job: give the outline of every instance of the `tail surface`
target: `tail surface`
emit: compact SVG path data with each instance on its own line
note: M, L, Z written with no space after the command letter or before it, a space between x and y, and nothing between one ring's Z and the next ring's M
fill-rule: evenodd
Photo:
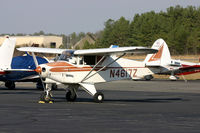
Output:
M162 66L169 65L171 62L171 57L170 52L166 43L163 39L159 39L155 41L152 47L153 48L158 50L158 52L154 54L148 54L144 61L147 67L148 66Z
M7 37L3 43L0 48L0 63L1 61L0 65L0 69L3 70L9 69L11 68L11 64L14 51L16 42L16 39L15 38L11 38Z

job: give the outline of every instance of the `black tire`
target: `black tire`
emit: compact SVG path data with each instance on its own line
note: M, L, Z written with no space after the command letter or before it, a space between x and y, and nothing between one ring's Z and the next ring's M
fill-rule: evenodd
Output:
M104 97L103 93L99 92L97 92L94 96L94 101L97 103L102 103L104 99Z
M154 77L151 75L147 75L143 78L147 81L149 81L153 79Z
M15 89L15 82L11 81L7 81L6 80L5 85L8 89Z
M73 92L69 91L66 93L66 100L71 102L75 101L77 97L76 93L71 93Z
M52 84L51 89L53 90L57 90L57 85L56 84Z

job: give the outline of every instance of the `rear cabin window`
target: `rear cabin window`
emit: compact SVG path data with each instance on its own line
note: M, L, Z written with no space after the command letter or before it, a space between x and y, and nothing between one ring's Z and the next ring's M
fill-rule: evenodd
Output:
M84 56L84 61L86 64L87 65L95 65L96 63L96 56Z
M84 56L84 61L85 65L96 65L97 61L98 63L102 57L103 56ZM101 62L103 62L102 60ZM81 62L80 63L81 65ZM101 63L100 62L100 64L101 64Z

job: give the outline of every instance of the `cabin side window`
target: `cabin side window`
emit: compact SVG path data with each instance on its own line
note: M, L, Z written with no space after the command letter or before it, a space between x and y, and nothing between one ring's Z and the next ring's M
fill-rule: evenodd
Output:
M95 65L96 63L96 56L84 56L84 63L87 65Z
M83 56L83 62L78 63L81 64L85 63L83 64L85 65L96 65L96 63L100 61L102 57L103 56L96 56L92 55L94 56ZM102 61L101 60L101 62L102 62ZM100 62L100 64L101 64L101 63Z

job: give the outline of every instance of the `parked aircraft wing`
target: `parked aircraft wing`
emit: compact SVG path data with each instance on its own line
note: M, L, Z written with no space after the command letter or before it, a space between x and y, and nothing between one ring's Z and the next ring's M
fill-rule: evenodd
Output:
M58 54L62 54L62 52L67 50L68 49L63 49L51 48L47 48L33 47L20 47L22 48L17 48L17 50L27 52L41 53L45 53Z
M35 71L32 69L5 69L7 70L2 70L6 72L19 71L28 71L26 72Z
M182 67L177 70L178 74L177 72L177 75L185 75L195 73L200 72L200 66L198 63L197 65L185 66ZM176 72L175 71L175 73L176 73Z
M74 55L107 55L119 53L148 53L146 54L152 53L156 53L158 50L152 48L140 47L117 47L115 48L106 48L90 49L78 50L74 50ZM60 54L64 51L72 51L69 49L63 49L47 48L30 47L20 47L22 48L17 48L17 50L22 51L32 52L43 53L45 53Z
M155 49L143 47L118 47L116 48L105 48L93 49L77 50L74 52L74 55L107 55L119 53L155 53L158 51Z

